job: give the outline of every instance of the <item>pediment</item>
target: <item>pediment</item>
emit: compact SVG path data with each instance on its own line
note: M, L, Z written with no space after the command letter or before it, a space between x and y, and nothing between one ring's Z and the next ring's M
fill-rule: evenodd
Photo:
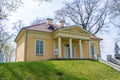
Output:
M87 34L91 35L92 34L87 31L83 29L78 26L72 26L70 27L69 27L61 29L61 31L70 33L83 34Z

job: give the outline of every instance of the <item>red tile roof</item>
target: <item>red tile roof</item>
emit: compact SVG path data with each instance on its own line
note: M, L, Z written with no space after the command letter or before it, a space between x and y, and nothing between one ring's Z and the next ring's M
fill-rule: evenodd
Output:
M40 31L49 32L53 32L53 31L58 29L62 27L56 24L49 24L46 22L43 23L41 23L39 24L26 27L22 28L25 29L33 30ZM91 36L91 39L101 39L101 40L103 39L95 36ZM51 26L55 29L54 30L48 29L49 26Z
M56 24L48 24L45 22L40 24L39 24L26 27L23 28L25 29L34 30L47 32L53 32L55 30L51 30L47 28L50 26L51 26L56 30L62 27Z

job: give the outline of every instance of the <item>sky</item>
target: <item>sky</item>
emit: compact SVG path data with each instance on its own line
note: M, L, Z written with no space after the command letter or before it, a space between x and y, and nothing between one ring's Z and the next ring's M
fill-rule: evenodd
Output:
M37 17L53 18L54 14L55 11L59 9L63 6L63 2L67 1L65 0L52 0L52 2L45 2L41 3L39 7L39 3L36 2L32 0L22 0L24 1L24 5L22 6L18 9L17 10L16 12L12 12L10 16L7 18L9 18L9 22L10 24L13 23L19 19L24 21L26 24L24 25L29 25L30 21L31 23L32 21L33 20ZM72 0L68 0L69 2Z
M22 21L26 24L24 25L27 26L37 17L53 18L55 14L55 11L61 8L62 6L63 8L63 2L67 1L70 2L73 0L52 0L52 2L44 2L40 4L40 7L38 3L33 1L34 0L22 0L24 1L24 5L19 8L18 8L16 12L11 12L11 14L8 18L9 22L8 24L9 26L9 30L12 30L13 24L15 22L18 20L24 20ZM103 59L106 59L106 55L111 54L113 55L114 53L114 38L116 38L117 34L116 35L116 30L114 29L115 28L110 26L109 30L111 31L108 32L103 34L99 34L96 36L103 38L103 40L101 42L101 55Z

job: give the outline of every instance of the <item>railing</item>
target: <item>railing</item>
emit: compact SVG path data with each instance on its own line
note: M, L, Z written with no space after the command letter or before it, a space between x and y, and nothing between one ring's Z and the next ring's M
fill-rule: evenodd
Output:
M107 61L109 61L115 64L120 66L120 61L114 58L112 58L112 55L107 55Z
M118 53L116 53L115 56L116 59L120 59L120 54Z

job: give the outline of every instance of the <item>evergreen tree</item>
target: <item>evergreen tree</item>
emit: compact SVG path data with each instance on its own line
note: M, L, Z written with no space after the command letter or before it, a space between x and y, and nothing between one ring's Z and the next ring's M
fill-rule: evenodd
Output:
M120 51L120 49L116 41L114 50L115 54L115 58L118 59L120 59L119 49Z

